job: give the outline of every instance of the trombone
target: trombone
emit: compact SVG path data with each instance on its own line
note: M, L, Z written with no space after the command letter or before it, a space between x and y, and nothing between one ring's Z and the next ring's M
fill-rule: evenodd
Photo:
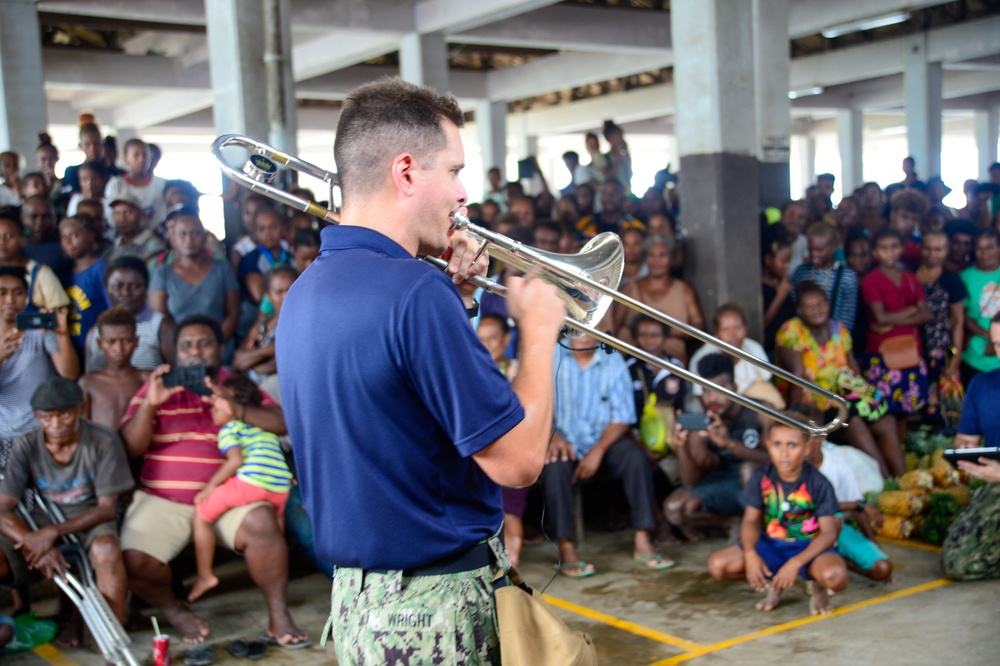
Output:
M844 398L818 386L623 294L616 290L624 267L624 254L620 239L615 233L607 232L592 238L578 254L570 255L541 251L474 224L463 214L455 214L451 228L464 231L481 242L480 254L490 247L501 260L528 273L535 272L545 281L555 285L569 312L564 319L567 335L574 336L585 334L618 350L711 391L723 394L732 401L813 436L823 436L847 424L848 404ZM781 412L701 377L691 371L668 362L595 328L615 301L635 311L683 332L726 353L766 370L788 382L820 396L837 407L837 416L827 424L805 423L790 418ZM332 203L332 189L337 182L337 175L248 137L231 134L219 136L213 144L212 150L224 174L242 185L293 208L336 223L340 221L335 212L279 189L272 184L277 172L277 164L311 175L330 185ZM230 166L222 156L223 149L232 146L243 147L251 153L242 171ZM506 288L495 281L477 276L472 282L487 292L505 295ZM419 257L442 270L447 269L447 262L435 257Z

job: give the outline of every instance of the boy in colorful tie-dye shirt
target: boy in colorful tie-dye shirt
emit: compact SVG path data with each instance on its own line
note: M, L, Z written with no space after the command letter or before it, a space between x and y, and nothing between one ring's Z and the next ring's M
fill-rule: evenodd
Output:
M746 506L741 526L741 543L713 553L708 562L711 574L718 580L746 580L759 591L767 591L767 597L756 605L759 610L770 611L778 605L782 591L792 586L798 576L815 581L809 605L811 614L829 614L833 610L829 600L829 592L845 589L848 581L845 562L833 547L840 529L840 522L835 516L838 506L832 485L807 460L813 446L804 432L773 421L766 432L766 443L771 463L756 470L745 487L742 500ZM784 412L788 417L804 423L807 418L796 412Z

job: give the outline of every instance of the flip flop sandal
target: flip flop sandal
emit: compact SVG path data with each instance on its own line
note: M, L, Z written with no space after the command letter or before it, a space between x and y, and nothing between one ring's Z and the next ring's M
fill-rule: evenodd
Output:
M243 658L248 656L249 648L249 643L247 640L240 638L232 641L226 646L226 650L234 657Z
M211 645L198 645L187 648L183 651L183 658L185 666L207 666L215 661Z
M264 656L267 649L267 643L262 640L252 640L247 643L247 651L246 658L250 660L259 660Z
M587 563L584 559L577 562L563 562L557 566L558 573L569 578L586 578L595 575L596 571L592 564Z
M302 649L310 647L313 643L311 639L307 636L296 641L294 639L286 643L281 643L276 636L267 635L264 639L268 644L287 649Z
M676 563L672 559L666 558L661 554L648 553L640 556L635 556L634 560L645 568L656 571L660 571L672 568Z

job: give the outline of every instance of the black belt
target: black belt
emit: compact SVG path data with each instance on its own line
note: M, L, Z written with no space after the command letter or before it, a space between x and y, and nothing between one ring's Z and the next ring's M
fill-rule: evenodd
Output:
M425 565L403 570L402 575L410 577L440 575L464 572L492 565L497 561L487 540L476 544L465 550L439 559ZM365 573L386 574L399 570L397 569L365 569Z

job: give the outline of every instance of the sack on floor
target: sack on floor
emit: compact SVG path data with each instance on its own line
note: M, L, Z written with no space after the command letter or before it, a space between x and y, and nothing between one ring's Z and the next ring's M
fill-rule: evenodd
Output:
M14 638L4 649L0 650L0 655L8 655L26 651L50 642L54 639L58 631L56 623L50 620L36 618L34 611L26 613L13 618L14 626Z
M495 597L502 665L510 666L596 666L598 662L595 647L589 634L569 628L537 591L527 586L520 573L514 566L506 572L510 583L494 590ZM498 580L503 576L501 571Z

